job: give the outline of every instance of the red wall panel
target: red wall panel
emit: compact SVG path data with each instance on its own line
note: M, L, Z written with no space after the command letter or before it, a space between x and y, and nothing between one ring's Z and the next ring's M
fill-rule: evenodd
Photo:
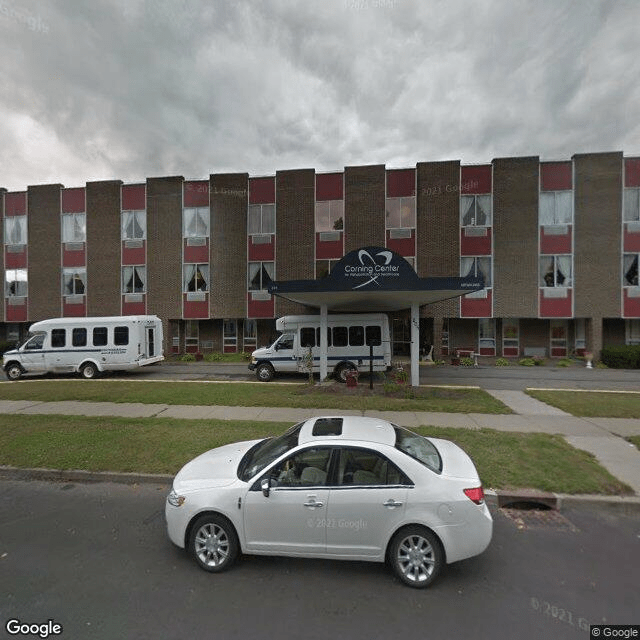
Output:
M138 184L136 185L124 185L122 188L122 192L121 196L122 200L122 210L142 210L146 209L146 184Z
M470 298L464 295L461 299L461 317L468 317L473 318L478 317L492 317L492 290L488 289L486 298Z
M62 257L62 267L81 267L86 265L86 253L84 248L78 251L70 251L63 248Z
M565 190L572 189L572 161L566 161L564 162L557 162L541 163L541 190L546 191Z
M122 253L122 265L144 265L146 260L145 240L143 242L143 246L138 248L128 248L125 246L126 242L123 242Z
M333 173L331 174L320 174L316 175L316 201L331 200L339 200L343 199L344 179L343 173Z
M25 247L23 251L19 252L9 252L5 246L5 265L7 269L27 268L27 252Z
M251 178L249 181L249 204L270 204L275 203L275 177L266 177L264 178Z
M146 304L144 301L140 302L125 302L123 297L122 308L122 315L146 315Z
M625 158L625 187L640 187L640 158Z
M187 246L187 241L185 238L184 243L184 263L209 263L209 248L208 243L202 246Z
M415 196L415 184L416 182L415 169L404 169L400 170L387 170L387 197L391 198L398 197L408 197Z
M624 294L623 305L624 306L623 313L624 317L629 318L640 318L640 298L634 297L629 297L627 288L623 290Z
M254 244L253 240L251 236L248 237L248 257L249 261L273 261L275 258L275 249L274 236L272 235L269 243L260 243Z
M248 311L247 318L274 318L274 296L269 300L264 301L260 300L253 300L250 291L248 294Z
M333 241L320 241L320 233L316 233L316 259L338 259L343 257L344 253L342 236L339 240Z
M572 290L567 290L567 298L545 298L543 291L541 288L539 295L539 302L540 318L561 318L572 317Z
M478 256L491 255L492 251L492 239L491 228L487 228L487 234L484 236L480 236L466 235L466 229L461 227L461 240L460 247L461 255L466 256Z
M28 317L28 307L26 302L21 305L5 305L5 317L7 322L26 322Z
M463 194L486 194L492 192L492 165L482 165L478 166L461 166L461 179L460 192Z
M204 319L209 318L209 304L208 300L195 302L186 300L188 295L184 294L183 309L183 317L193 319Z
M13 192L5 194L5 216L13 216L24 215L26 214L27 200L27 192Z
M547 255L572 253L572 228L569 226L567 234L559 235L550 234L545 234L545 230L543 226L540 229L540 247L541 253Z
M70 304L63 302L63 317L86 317L86 297L84 302L79 304Z
M412 229L412 237L408 238L399 238L393 239L389 236L391 231L387 230L386 246L400 255L404 257L413 257L416 255L415 236L415 231Z
M209 193L210 189L208 180L206 181L185 181L184 186L184 207L209 207Z
M86 203L85 190L84 186L79 188L74 188L62 189L62 213L84 213L86 210Z

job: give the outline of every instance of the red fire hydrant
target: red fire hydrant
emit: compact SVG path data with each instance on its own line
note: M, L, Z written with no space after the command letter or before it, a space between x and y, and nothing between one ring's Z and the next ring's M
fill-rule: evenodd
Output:
M359 374L357 370L351 370L351 369L345 372L346 386L349 387L356 387L358 383L358 376Z

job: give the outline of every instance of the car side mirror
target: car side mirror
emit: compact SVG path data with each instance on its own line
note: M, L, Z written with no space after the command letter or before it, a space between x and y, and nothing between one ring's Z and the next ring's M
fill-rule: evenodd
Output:
M263 478L261 482L261 489L264 497L269 497L270 493L270 488L271 484L269 478Z

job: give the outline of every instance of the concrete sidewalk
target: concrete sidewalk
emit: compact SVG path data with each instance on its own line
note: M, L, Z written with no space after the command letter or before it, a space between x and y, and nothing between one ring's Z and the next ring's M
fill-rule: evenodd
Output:
M516 412L510 415L382 411L340 411L341 414L377 417L411 428L423 425L473 429L489 428L501 431L538 432L563 435L572 446L592 453L601 465L613 475L629 485L640 496L640 452L624 438L633 435L640 435L640 420L601 418L577 418L534 399L520 391L487 391ZM70 401L56 402L8 401L0 401L0 413L7 414L39 415L53 414L94 416L141 417L265 421L295 423L311 416L335 414L335 410L255 407L175 405L130 403L76 402Z

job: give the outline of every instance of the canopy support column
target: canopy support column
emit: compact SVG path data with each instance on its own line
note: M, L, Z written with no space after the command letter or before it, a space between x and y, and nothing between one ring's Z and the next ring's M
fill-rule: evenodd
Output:
M328 311L328 305L323 303L320 307L321 314L320 315L320 365L319 374L320 382L324 381L327 377L328 373L328 363L327 359L328 347L328 341L327 337L328 321L327 317Z
M415 387L419 386L419 305L413 303L411 306L411 348L410 352L411 364L411 386Z

